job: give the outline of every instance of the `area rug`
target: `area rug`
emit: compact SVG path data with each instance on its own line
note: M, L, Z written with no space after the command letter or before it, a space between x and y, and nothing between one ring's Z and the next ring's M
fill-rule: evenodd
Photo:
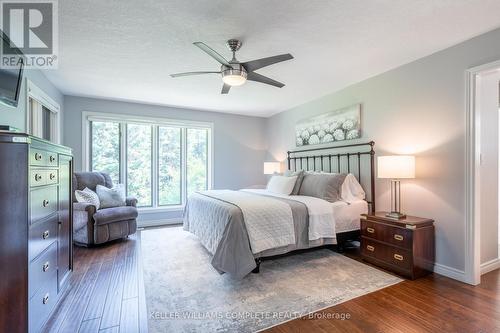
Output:
M326 249L320 249L292 255L262 262L259 274L250 274L242 280L235 280L226 274L220 275L210 264L210 255L203 247L195 236L179 227L141 231L142 252L149 332L255 332L374 291L398 283L401 279Z

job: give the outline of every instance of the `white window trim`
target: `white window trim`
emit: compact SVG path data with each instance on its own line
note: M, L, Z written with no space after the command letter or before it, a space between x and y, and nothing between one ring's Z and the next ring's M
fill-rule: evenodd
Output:
M36 100L39 103L44 106L53 113L56 117L51 117L51 134L50 132L51 141L57 144L61 144L61 133L60 129L61 117L60 118L61 109L60 105L46 93L36 85L30 80L26 79L26 113L26 132L30 133L30 126L31 118L30 111L30 99ZM39 125L39 121L35 122L35 126Z
M90 171L90 121L109 121L118 122L123 129L126 123L131 123L178 127L185 128L191 128L210 129L210 134L208 140L208 151L207 155L208 159L207 184L208 189L213 189L214 169L214 124L211 122L203 122L168 118L130 115L114 113L109 113L90 111L82 111L82 171ZM145 212L149 211L153 212L165 212L182 210L185 205L186 181L181 182L181 205L160 206L154 207L157 202L156 193L157 183L153 178L154 173L157 168L157 157L153 153L152 180L152 203L153 207L145 207L139 208L141 212ZM126 152L120 152L120 168L126 168ZM187 145L182 145L181 160L185 162ZM180 134L184 136L184 143L187 130L182 129ZM182 179L186 179L185 168L182 168ZM126 140L125 132L122 131L121 140ZM120 175L125 174L126 170L120 170ZM155 149L157 143L153 142L152 148ZM120 182L126 184L126 179L121 179ZM126 146L121 143L122 148Z

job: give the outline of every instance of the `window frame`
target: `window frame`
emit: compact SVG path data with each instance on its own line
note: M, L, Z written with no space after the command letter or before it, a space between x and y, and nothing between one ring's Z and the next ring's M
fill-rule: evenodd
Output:
M45 92L30 80L26 78L26 100L25 111L26 131L27 133L41 138L43 137L42 107L45 107L50 113L50 137L49 141L57 144L61 144L61 108L59 104Z
M187 153L187 129L192 128L208 130L207 141L207 188L212 190L214 175L214 124L210 122L200 122L196 121L133 115L87 111L82 111L82 170L87 171L91 171L91 121L105 121L116 122L120 124L120 182L127 188L127 178L126 174L127 170L126 156L127 144L127 124L133 123L152 126L152 163L151 167L152 173L152 183L151 187L152 195L152 206L139 207L139 210L143 212L165 212L182 210L185 206L187 199L187 165L186 161ZM159 183L158 179L159 165L159 127L176 127L181 128L181 203L173 205L159 205Z

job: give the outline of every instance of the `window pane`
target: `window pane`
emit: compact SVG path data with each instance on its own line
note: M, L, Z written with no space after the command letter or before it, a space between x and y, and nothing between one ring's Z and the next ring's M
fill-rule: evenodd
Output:
M207 189L207 157L208 135L208 129L187 129L187 193L188 195L193 192Z
M114 184L119 183L120 155L120 128L119 123L113 122L97 122L95 121L91 123L91 149L92 153L91 160L91 170L93 171L104 172L109 174Z
M158 133L159 137L159 150L158 154L159 172L158 176L159 180L159 205L170 205L181 204L181 132L180 128L164 127L159 127Z
M152 206L152 201L151 195L152 193L151 185L152 159L152 126L148 125L127 124L127 195L137 198L138 202L138 206Z

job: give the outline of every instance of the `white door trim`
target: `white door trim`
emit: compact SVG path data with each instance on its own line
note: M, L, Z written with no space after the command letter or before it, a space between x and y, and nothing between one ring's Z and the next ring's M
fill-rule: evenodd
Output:
M480 186L480 160L481 156L480 145L480 134L481 117L480 110L476 96L478 85L477 79L481 73L500 68L500 60L471 68L466 71L466 174L466 205L465 210L466 214L465 245L465 264L466 282L475 285L480 283L481 270L480 257Z

